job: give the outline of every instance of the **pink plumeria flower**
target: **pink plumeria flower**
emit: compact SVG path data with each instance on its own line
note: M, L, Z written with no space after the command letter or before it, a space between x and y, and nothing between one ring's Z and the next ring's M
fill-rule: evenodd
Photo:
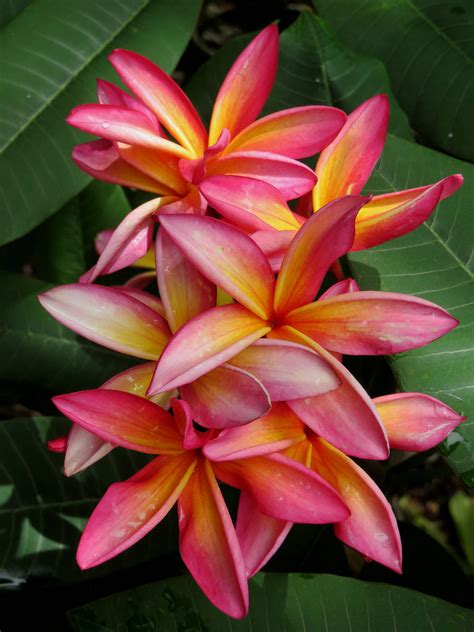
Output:
M242 176L255 183L268 182L278 190L285 200L297 198L311 190L317 180L314 172L295 159L314 155L328 145L338 134L347 117L340 109L323 106L306 106L284 110L255 120L261 111L273 86L278 62L278 28L273 24L258 34L239 56L227 74L215 101L208 134L190 100L172 79L149 60L133 52L122 50L113 51L109 59L125 85L131 90L133 96L104 81L99 81L99 104L82 105L74 109L67 119L69 124L102 138L75 147L73 157L78 166L96 178L154 192L162 197L140 207L129 214L119 227L96 265L82 280L91 282L100 274L106 274L128 265L145 254L151 243L154 213L204 213L208 204L199 190L209 176L219 175L224 181L229 174Z
M205 453L205 447L217 431L198 432L194 429L190 406L180 399L173 402L174 417L152 402L132 394L114 390L98 389L64 395L54 399L56 406L75 423L107 442L148 454L159 455L126 482L113 484L96 507L87 524L79 544L76 561L83 570L107 561L133 545L158 524L178 502L179 542L181 556L190 573L212 603L227 614L236 618L246 616L248 609L248 585L244 560L233 524L215 477L246 492L260 512L279 521L315 524L345 520L350 513L340 496L322 477L284 455L268 454L244 458L245 452L224 463L215 464ZM298 431L293 433L289 442L297 440Z
M334 526L336 537L365 556L380 563L397 572L401 572L402 556L400 537L395 517L391 507L380 490L363 469L342 452L310 430L285 403L273 405L271 414L244 427L225 430L205 446L204 453L215 462L224 464L238 455L264 454L279 449L286 455L310 467L336 489L351 511L351 515L345 520L339 522ZM445 438L464 418L435 398L418 393L401 393L373 399L387 432L390 447L413 451L420 451L432 448ZM248 575L252 576L264 566L283 543L292 526L291 522L277 520L259 509L252 497L243 490L240 497L236 528ZM338 424L338 418L334 414L333 423ZM303 439L298 442L297 438L302 435Z
M385 95L376 95L365 102L350 114L344 126L336 137L320 154L315 171L318 181L312 192L312 208L309 196L299 204L299 210L305 214L315 212L342 195L357 195L361 192L381 155L386 137L389 115L389 101ZM252 183L240 175L224 179L219 176L208 178L201 188L201 192L212 206L229 221L250 232L255 233L255 239L271 259L277 269L288 246L298 229L296 222L304 220L291 212L285 200L278 191L267 182ZM366 201L357 214L355 226L355 238L350 250L355 251L373 247L412 231L427 219L439 202L455 193L464 181L459 173L444 178L433 184L397 192L374 196Z

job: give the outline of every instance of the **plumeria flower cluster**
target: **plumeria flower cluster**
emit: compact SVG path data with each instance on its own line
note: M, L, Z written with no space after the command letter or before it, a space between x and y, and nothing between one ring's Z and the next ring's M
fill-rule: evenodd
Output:
M101 238L99 262L78 283L57 287L40 296L41 303L57 321L96 343L144 361L96 388L54 397L55 406L73 422L69 435L50 442L50 449L65 453L65 473L70 476L90 466L118 447L151 455L148 464L128 480L112 484L94 511L82 535L76 559L85 570L119 555L152 530L177 503L180 553L187 568L213 605L239 619L248 612L248 579L271 558L295 523L332 523L338 539L367 557L401 573L401 543L393 511L379 488L351 457L384 460L392 448L419 452L435 446L463 419L439 400L420 393L398 393L372 399L343 364L342 355L390 355L420 347L449 332L458 322L436 304L405 294L361 290L353 279L342 279L321 293L328 272L348 251L373 246L415 228L463 179L456 175L426 187L375 197L361 196L361 191L382 150L388 117L386 97L374 97L347 117L338 109L313 106L286 110L255 121L271 89L277 66L278 33L272 25L259 34L236 60L217 95L208 135L189 100L175 83L148 60L128 51L114 51L110 60L133 95L99 81L99 104L76 107L68 122L102 138L74 148L74 159L84 170L104 180L141 188L161 196L131 212L116 230ZM144 292L141 279L117 288L91 283L99 276L136 263L145 255L154 257L158 294ZM238 513L234 525L218 482L240 489ZM315 173L296 160L321 152ZM295 213L286 201L299 198ZM156 221L160 225L151 249Z

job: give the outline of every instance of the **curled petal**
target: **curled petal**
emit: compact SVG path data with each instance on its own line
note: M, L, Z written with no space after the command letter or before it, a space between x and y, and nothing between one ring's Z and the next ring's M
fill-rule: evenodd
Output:
M360 208L369 199L359 196L346 196L328 204L304 224L293 239L283 260L276 285L274 306L277 314L281 316L296 308L309 303L314 300L323 279L331 264L350 249L354 238L354 230L355 217Z
M316 165L316 174L318 178L318 184L313 191L313 207L316 211L329 202L343 195L357 195L361 192L381 154L385 141L389 116L389 102L386 95L376 95L364 103L350 114L344 126L335 139L321 154Z
M165 230L159 230L156 242L156 266L159 290L163 303L168 323L172 332L176 331L194 317L207 309L216 306L216 288L214 284L207 280L183 254Z
M135 299L138 300L149 307L155 311L164 318L166 317L162 301L156 296L140 289L132 286L113 286L114 288Z
M165 349L157 368L149 391L151 395L190 383L225 362L270 331L270 327L262 320L240 305L230 304L210 309L194 318L176 332Z
M459 324L448 312L432 303L413 296L395 293L359 291L351 294L343 294L296 309L286 316L285 323L317 341L327 349L345 354L358 355L380 355L397 353L425 345L442 336Z
M173 191L153 178L146 175L123 160L112 142L104 139L99 139L89 142L76 145L73 150L72 157L75 163L86 173L97 179L112 183L135 188L161 195L169 195Z
M259 379L267 390L273 402L304 398L313 396L333 390L340 385L340 381L328 363L315 352L307 347L286 341L264 339L253 344L232 359L230 363L247 371Z
M165 137L160 127L158 120L153 112L143 103L139 100L134 98L128 93L110 82L99 79L97 81L97 90L99 103L139 111L147 117L158 135Z
M279 111L259 119L241 131L232 141L225 151L226 154L237 151L245 151L252 150L273 152L295 159L299 159L315 155L323 150L337 135L343 126L347 118L344 112L336 108L324 106L304 106Z
M274 283L274 276L264 255L250 237L238 229L213 218L187 215L173 215L160 218L162 227L195 267L207 278L261 318L269 318L271 314Z
M244 426L226 429L219 433L218 437L208 442L203 449L206 457L213 461L226 461L273 453L284 449L305 439L304 427L298 417L283 403L274 403L270 411L264 416Z
M154 270L137 274L127 280L123 287L134 288L142 290L149 286L151 282L156 279L156 275Z
M360 288L358 284L353 278L347 278L334 284L329 288L320 296L318 300L322 300L343 294L351 293L360 291Z
M278 28L274 25L270 25L257 35L238 57L228 72L216 98L211 119L209 137L209 145L215 144L224 127L228 129L232 137L242 130L257 117L269 95L275 78L278 61Z
M245 230L254 231L272 228L279 230L297 230L300 224L291 211L279 190L263 181L258 179L239 176L223 176L212 176L205 179L200 186L200 190L210 205L228 220Z
M186 196L179 199L171 201L160 207L160 208L157 212L157 216L180 214L189 214L204 215L207 209L207 202L199 192L197 188L192 188Z
M444 403L433 397L419 393L398 393L391 395L379 397L373 400L384 425L392 448L410 451L422 451L430 449L445 439L448 434L466 418L457 413Z
M200 448L208 440L208 432L199 432L194 428L193 419L194 411L192 411L188 402L178 399L173 399L171 403L176 423L183 437L183 448L186 450L194 450Z
M395 517L391 507L381 491L364 471L349 458L321 438L313 437L311 441L313 448L313 468L337 490L351 511L350 517L335 525L336 536L349 546L372 559L401 574L402 554L400 537Z
M287 404L299 418L317 434L323 437L347 454L367 459L385 459L389 456L388 442L384 428L376 409L367 393L346 368L328 352L309 338L287 326L271 333L275 336L303 344L313 349L331 365L341 382L341 386L333 391L314 397L291 401Z
M253 496L260 510L266 515L285 521L314 524L340 521L348 517L350 513L337 492L316 473L288 457L278 454L273 454L237 460L214 463L213 467L218 478L228 484L246 491Z
M271 152L251 151L241 151L218 157L208 162L207 167L207 175L231 175L247 177L265 181L280 191L286 201L299 197L312 189L316 183L317 179L313 171L300 162Z
M284 257L292 240L296 234L296 231L263 230L254 232L251 237L257 244L264 253L271 265L272 271L277 272L279 271Z
M399 192L376 196L360 210L356 220L356 233L354 243L351 250L356 251L372 247L401 236L415 229L427 219L435 208L439 201L451 195L462 185L463 179L461 175L457 174L445 178L432 185Z
M64 466L64 472L67 477L72 476L86 469L107 455L115 446L111 443L105 440L75 423L74 423L69 434L65 455Z
M248 423L266 414L271 407L271 401L268 393L260 381L250 373L230 365L222 365L190 383L181 386L180 391L182 396L192 407L194 419L202 425L208 428L226 428Z
M55 319L70 329L90 340L111 349L140 358L154 360L158 358L169 338L170 334L166 321L154 310L119 290L99 285L73 284L56 287L39 296L40 303Z
M257 573L270 559L283 543L291 528L294 523L278 520L262 513L252 495L242 490L240 495L236 525L236 531L244 560L247 577L250 577Z
M183 453L177 457L165 456L156 458L125 482L112 484L91 515L80 541L77 553L77 561L81 569L87 569L107 561L135 544L157 525L167 514L173 506L188 482L196 465L194 453Z
M165 73L157 66L144 57L134 52L117 49L109 57L110 61L126 86L144 103L152 110L163 125L188 151L197 156L203 153L207 145L207 135L203 125L194 107L179 86Z
M67 446L68 436L64 436L49 440L48 439L47 446L49 451L57 453L65 453Z
M129 393L106 388L78 392L54 397L53 401L59 410L75 423L108 442L149 454L175 454L182 451L182 441L173 417L159 406L142 397Z
M181 556L191 574L209 600L218 608L232 617L241 618L248 612L248 590L244 564L236 534L230 516L210 465L207 461L201 461L180 498L178 506Z

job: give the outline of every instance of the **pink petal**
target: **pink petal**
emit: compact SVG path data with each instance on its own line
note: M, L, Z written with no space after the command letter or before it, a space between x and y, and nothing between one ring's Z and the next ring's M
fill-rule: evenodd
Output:
M237 151L269 151L296 159L312 156L322 151L337 135L343 126L347 118L344 112L336 108L324 106L304 106L279 111L262 118L243 129L232 141L226 150L226 154Z
M322 300L343 294L351 293L360 291L360 287L354 279L350 278L347 278L334 284L329 288L320 296L318 300Z
M296 235L296 231L287 231L263 230L252 233L251 237L257 244L264 253L271 265L272 271L277 272L279 271L285 255L291 242Z
M351 250L356 251L375 246L412 231L425 221L435 208L439 201L453 194L462 185L463 177L457 174L445 178L432 185L399 192L376 196L362 208L357 217L355 240Z
M74 423L69 434L65 456L64 467L64 472L67 477L72 476L86 469L101 459L113 450L114 445L80 426Z
M273 228L280 230L297 230L300 225L293 215L280 191L264 181L249 177L221 175L208 177L200 184L200 190L210 205L229 221L247 231L267 230Z
M177 200L171 201L160 207L157 213L160 217L163 215L170 215L187 213L189 214L204 215L207 209L207 202L199 192L197 188L191 188L190 192L184 197Z
M135 287L131 286L113 286L114 288L131 297L141 302L146 305L152 309L165 319L166 317L164 308L161 299L154 295Z
M326 361L308 347L285 341L263 339L258 341L231 359L230 363L247 371L259 379L267 390L273 402L304 398L313 396L330 391L338 387L341 382Z
M361 192L381 154L385 141L389 115L389 102L386 95L376 95L364 103L350 114L344 126L334 141L321 153L316 166L316 174L318 178L318 183L313 192L313 207L316 211L329 202L343 195L357 195Z
M98 565L114 557L136 543L155 527L167 514L173 506L188 482L196 465L196 459L193 453L183 453L178 456L159 457L150 462L141 470L125 482L112 484L93 512L82 535L77 552L77 561L81 569L87 569Z
M280 520L303 523L316 524L341 521L349 516L349 511L337 492L317 474L294 460L280 454L267 455L226 462L214 463L214 469L218 478L230 485L243 489L252 495L262 513Z
M272 302L274 283L274 276L264 255L250 237L238 229L228 225L221 221L208 217L185 215L173 215L160 218L161 225L184 254L203 275L257 315L264 319L269 318L272 312Z
M294 309L312 302L320 288L321 283L331 264L350 249L354 238L354 227L355 217L360 208L369 199L359 196L346 196L330 203L309 219L300 229L291 242L280 269L275 290L275 300L274 304L277 315L282 316Z
M110 82L98 79L97 84L98 99L100 104L110 105L114 106L138 111L145 115L149 120L157 134L163 137L165 137L162 131L158 120L153 112L144 104L140 100L136 99L120 88Z
M392 448L410 451L422 451L430 449L445 439L450 432L466 419L442 402L430 396L419 393L399 393L380 397L373 400L384 425Z
M99 139L93 141L77 145L73 148L72 157L75 163L85 172L95 178L108 182L139 189L161 195L169 195L173 191L161 183L139 171L123 160L112 142L104 139Z
M53 401L58 409L72 421L106 441L131 449L150 454L175 454L182 451L182 440L173 417L159 406L142 397L126 392L107 389L93 389L54 397Z
M243 618L248 612L248 590L244 564L236 534L230 516L210 465L207 461L200 461L186 488L181 495L178 506L181 557L193 577L209 600L223 612L235 618Z
M213 461L226 461L245 458L273 453L284 449L305 439L304 426L297 416L283 403L275 403L266 415L244 426L229 428L220 432L218 436L207 443L204 447L203 451L206 457Z
M288 402L289 406L298 417L317 434L323 437L347 454L367 459L385 459L389 456L388 443L384 428L376 409L367 393L346 368L328 352L309 338L288 327L273 331L272 335L304 344L317 352L330 364L342 383L339 388L323 395Z
M242 490L239 501L236 527L236 531L244 560L247 577L250 577L257 573L271 558L283 543L291 528L294 523L278 520L262 513L252 495Z
M181 396L192 406L194 419L203 426L209 428L226 428L248 423L266 414L271 409L271 401L268 393L260 381L250 373L229 365L222 365L190 383L180 387Z
M197 156L203 153L207 145L207 135L202 123L194 107L179 86L165 73L148 59L134 52L117 49L109 57L110 61L126 86L144 103L154 112L163 125L188 151Z
M193 422L193 412L188 402L174 398L171 403L175 419L175 421L183 436L183 448L186 450L194 450L202 447L208 439L209 432L198 432L195 428Z
M216 286L206 279L182 253L166 231L159 230L156 242L156 266L159 290L163 303L168 323L173 333L194 317L206 310L216 305Z
M108 348L130 355L144 359L157 360L169 338L170 334L166 321L152 309L135 299L118 290L104 286L80 284L71 284L56 287L38 296L41 304L55 319L70 329L90 340Z
M381 491L364 471L344 454L320 438L314 437L311 441L313 448L313 467L338 491L352 513L349 518L335 525L336 536L345 543L371 559L383 564L396 572L401 573L402 554L400 537L395 517L391 507Z
M316 183L317 179L313 171L300 162L271 152L249 151L236 152L213 159L207 163L207 175L229 175L242 176L262 180L278 189L286 201L299 197L312 189Z
M258 116L270 93L275 78L278 62L278 28L274 25L270 25L258 34L246 48L240 54L228 72L216 98L211 119L209 137L209 145L215 144L224 127L228 129L233 137L242 130Z
M309 336L328 349L345 354L358 355L380 355L397 353L425 345L442 336L459 324L447 311L430 302L408 295L384 292L358 292L350 294L343 294L299 308L289 313L284 320L286 324Z
M123 287L132 288L136 288L142 290L149 286L151 282L156 279L156 274L154 270L137 274L127 280Z
M58 437L47 442L47 446L49 451L57 453L63 453L66 451L68 436L61 436L63 437Z
M156 362L146 362L133 367L122 372L114 376L105 382L100 388L103 388L127 392L141 397L145 397L165 410L169 408L171 398L177 396L177 391L173 390L165 392L151 398L147 398L147 391L150 385L156 366Z
M270 331L265 321L257 317L240 305L230 304L208 310L190 321L174 334L162 355L149 390L150 395L187 384L219 366Z

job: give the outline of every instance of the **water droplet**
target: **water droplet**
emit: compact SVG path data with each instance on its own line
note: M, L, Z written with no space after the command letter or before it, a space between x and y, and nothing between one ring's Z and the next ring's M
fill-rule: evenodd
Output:
M388 534L387 534L384 532L379 532L375 534L376 541L377 540L382 543L383 543L387 542L388 538Z
M448 138L451 139L453 138L453 132L449 132L448 134Z
M105 122L102 123L102 128L105 129L107 129L109 126L109 124Z
M277 501L279 502L283 502L284 498L283 496L279 497L278 497Z

